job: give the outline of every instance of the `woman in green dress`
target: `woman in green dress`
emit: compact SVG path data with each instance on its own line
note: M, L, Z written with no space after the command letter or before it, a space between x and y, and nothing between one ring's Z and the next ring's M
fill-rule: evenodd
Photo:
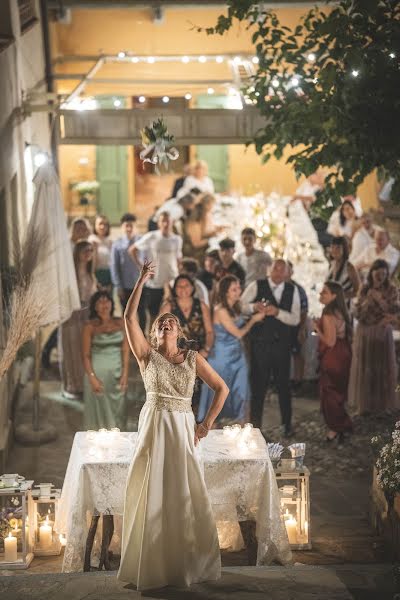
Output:
M129 348L122 319L113 317L114 303L109 293L103 290L97 292L91 297L89 321L85 324L83 332L83 352L85 373L84 382L84 425L86 429L93 429L119 427L125 426L125 399L128 379L129 357Z

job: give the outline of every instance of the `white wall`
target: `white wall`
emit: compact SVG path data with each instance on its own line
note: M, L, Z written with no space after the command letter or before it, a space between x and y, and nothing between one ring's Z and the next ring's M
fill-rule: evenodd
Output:
M20 238L25 230L30 212L30 208L26 193L28 184L24 164L24 153L26 144L35 144L45 151L50 151L50 136L47 113L37 113L25 118L22 109L23 99L30 90L44 80L45 68L39 2L36 0L36 11L37 21L21 35L20 29L18 3L14 0L1 0L1 2L8 2L11 10L12 33L14 40L9 46L0 51L0 79L1 83L0 104L0 193L4 190L4 204L0 206L0 239L0 244L8 243L9 251L13 246L13 229L17 226ZM0 469L1 467L1 458L6 452L10 426L9 417L10 400L13 392L12 387L13 374L11 372L6 381L0 382ZM5 334L2 328L4 317L0 302L0 342L0 347L4 346ZM6 266L7 257L1 251L2 267ZM40 89L46 90L44 82Z

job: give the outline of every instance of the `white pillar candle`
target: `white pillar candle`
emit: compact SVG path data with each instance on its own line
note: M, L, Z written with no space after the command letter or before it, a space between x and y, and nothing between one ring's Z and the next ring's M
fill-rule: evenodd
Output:
M291 544L296 544L297 542L297 522L295 518L293 517L289 517L291 518L285 520L285 524L288 536L289 542Z
M17 561L17 538L13 536L12 537L12 535L11 531L8 536L9 537L4 538L5 558L5 562L13 562Z
M46 520L44 524L40 526L39 530L40 546L43 548L49 548L52 544L52 528L50 524L49 525L48 517L46 517Z

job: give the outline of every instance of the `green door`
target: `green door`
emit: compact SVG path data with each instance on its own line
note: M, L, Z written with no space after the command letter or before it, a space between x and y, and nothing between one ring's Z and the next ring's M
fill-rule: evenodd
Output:
M127 172L128 154L126 146L107 146L96 146L96 177L100 185L97 200L99 213L105 214L113 225L119 224L121 215L128 211L128 176ZM102 96L95 98L101 108L114 108L114 100L121 100L121 106L124 106L124 98L115 96Z
M228 191L229 173L229 164L228 149L227 145L197 145L196 152L197 159L203 160L208 164L209 174L214 183L216 192L221 192ZM201 95L196 98L196 108L226 108L226 96Z

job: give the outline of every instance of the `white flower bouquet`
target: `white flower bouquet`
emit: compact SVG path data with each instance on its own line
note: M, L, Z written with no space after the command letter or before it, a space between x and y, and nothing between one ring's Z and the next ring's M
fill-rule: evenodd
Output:
M382 445L382 439L376 436L370 440L377 454L376 466L377 470L377 481L384 493L389 503L393 502L395 495L400 492L400 420L395 424L395 428L391 435L390 440Z
M179 153L177 149L172 146L174 140L174 136L168 132L168 128L162 118L159 118L150 125L146 127L141 131L142 145L144 149L140 153L140 158L144 163L148 162L156 166L156 172L158 172L158 165L163 165L167 170L170 160L177 160L179 157Z
M98 181L94 180L90 181L84 181L78 182L72 186L72 189L76 191L81 195L90 194L95 194L98 189L99 189L100 185Z

